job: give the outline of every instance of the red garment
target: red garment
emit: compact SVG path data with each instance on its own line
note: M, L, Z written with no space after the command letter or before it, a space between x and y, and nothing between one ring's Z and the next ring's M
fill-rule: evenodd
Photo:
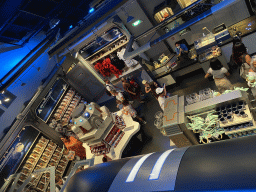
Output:
M122 74L122 70L117 69L114 65L111 64L111 60L108 58L107 58L101 63L99 62L94 66L96 70L98 70L104 77L106 76L110 77L108 76L112 76L110 75L113 74L118 78L120 77L118 76Z
M79 156L81 160L84 159L86 159L86 154L85 149L82 145L83 143L72 136L70 136L68 141L66 138L64 141L63 140L65 147L66 145L66 148L72 151L75 151L75 155Z

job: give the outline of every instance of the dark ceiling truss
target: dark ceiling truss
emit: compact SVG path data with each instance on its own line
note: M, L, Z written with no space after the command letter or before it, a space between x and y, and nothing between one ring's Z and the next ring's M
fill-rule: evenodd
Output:
M58 26L61 30L62 35L69 30L69 26L76 24L80 20L88 13L89 5L90 1L80 0L20 0L11 0L0 3L0 11L9 9L4 16L9 18L2 17L2 22L0 13L0 42L23 46L32 37L42 30L46 31L50 31L49 22L53 19L59 19L60 21ZM11 6L12 3L15 6Z

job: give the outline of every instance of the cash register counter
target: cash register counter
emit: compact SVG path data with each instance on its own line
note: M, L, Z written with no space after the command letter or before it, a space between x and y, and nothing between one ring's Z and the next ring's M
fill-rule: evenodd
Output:
M256 35L256 16L252 16L239 22L233 25L227 27L229 33L230 33L231 37L221 42L217 45L221 48L222 52L222 53L218 58L227 69L228 69L228 67L227 63L229 62L231 54L232 54L232 42L233 38L232 38L236 33L236 32L240 31L241 33L242 40L247 47L248 47L250 54L254 53L256 52L255 43L254 43ZM197 60L192 60L182 63L177 62L177 66L170 70L166 69L166 64L170 64L176 60L176 56L173 55L171 60L160 68L157 69L153 71L153 75L154 74L156 79L160 84L165 83L166 85L170 85L176 83L176 78L184 75L191 72L202 68L204 70L205 74L209 68L209 60L205 60L205 61L201 63ZM250 25L250 28L246 28L245 26L247 26Z
M228 124L222 125L221 123L221 127L233 126L237 124L241 124L249 122L253 123L253 127L247 127L246 130L250 129L251 130L256 129L256 125L255 124L253 115L250 111L251 105L246 92L238 90L222 95L204 100L193 104L187 105L185 100L185 96L180 96L176 95L168 98L166 102L164 111L163 120L163 127L159 128L164 136L168 136L177 147L183 147L188 146L195 145L199 144L197 139L192 131L188 129L187 125L189 122L187 116L190 116L206 114L209 112L214 112L216 108L225 105L230 104L234 102L244 101L246 104L246 109L248 114L248 118L235 118L233 122ZM226 128L225 133L227 135L233 134L234 131L227 130ZM240 132L246 131L243 129L239 129L234 132Z
M133 120L131 116L122 114L121 110L115 113L119 116L123 115L122 116L126 125L126 126L123 130L125 134L124 135L116 147L111 149L110 152L111 153L106 154L107 156L113 160L120 159L125 148L129 142L132 137L137 133L138 133L140 129L140 125L138 122L134 121ZM91 152L90 147L85 143L82 145L85 147L86 151L86 155L87 159L95 158L94 159L94 164L98 164L103 163L102 161L103 155L95 156Z

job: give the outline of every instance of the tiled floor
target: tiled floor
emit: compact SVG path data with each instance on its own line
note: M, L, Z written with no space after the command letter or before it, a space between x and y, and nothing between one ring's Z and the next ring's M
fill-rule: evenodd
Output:
M158 103L156 99L149 95L146 95L144 104L141 104L137 101L133 103L133 107L137 110L139 115L147 121L147 124L141 127L147 136L148 140L143 146L136 146L136 144L133 146L135 151L132 155L146 154L151 152L164 151L174 147L170 147L170 141L168 137L163 136L160 132L154 125L154 119L155 121L154 115L156 112L161 110ZM203 89L208 87L214 90L216 90L215 84L213 80L209 81L208 79L204 79L204 71L201 69L179 78L176 85L167 87L167 91L173 95L180 95L178 96L190 94L194 92L198 92ZM229 78L231 82L234 86L241 87L247 87L246 83L239 77L238 70L236 70ZM108 101L101 104L105 105L113 112L119 110L116 108L115 99L113 98ZM140 148L140 150L135 150L136 149Z

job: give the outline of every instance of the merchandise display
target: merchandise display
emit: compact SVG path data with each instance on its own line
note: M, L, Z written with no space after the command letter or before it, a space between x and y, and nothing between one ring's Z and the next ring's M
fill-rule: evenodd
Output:
M35 146L32 150L31 148L31 153L23 163L23 165L20 169L21 175L19 179L18 184L16 187L17 188L22 185L22 184L28 177L31 174L36 170L44 168L51 166L55 166L56 168L56 175L58 175L62 176L66 168L68 161L65 157L62 152L62 148L58 147L54 142L49 140L42 136L41 137L35 145ZM48 171L47 173L43 173L35 174L33 178L26 187L26 189L33 192L34 191L46 191L47 187L49 184L49 179L50 175Z

